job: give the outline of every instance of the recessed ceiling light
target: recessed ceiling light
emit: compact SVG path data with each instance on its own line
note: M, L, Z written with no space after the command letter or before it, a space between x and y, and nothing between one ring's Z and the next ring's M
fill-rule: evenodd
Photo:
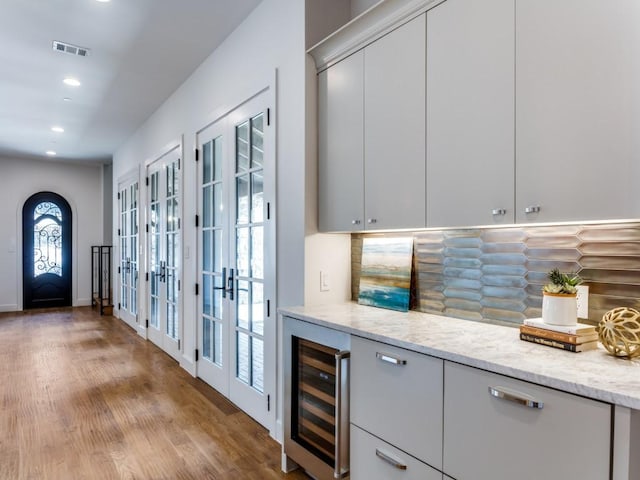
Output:
M57 153L56 152L52 150L48 150L47 152L46 150L46 155L51 156L56 156Z
M63 80L64 84L75 87L82 85L80 81L76 79L71 77L68 77Z
M72 101L71 100L71 98L69 97L65 97L64 96L63 101L68 102Z
M59 133L63 133L65 131L64 128L63 128L59 126L54 126L50 129L54 132Z
M107 3L111 1L112 0L95 0L101 3Z

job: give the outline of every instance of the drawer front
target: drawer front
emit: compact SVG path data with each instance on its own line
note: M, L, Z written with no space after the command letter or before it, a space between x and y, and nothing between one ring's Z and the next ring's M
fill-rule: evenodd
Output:
M604 480L609 478L610 453L611 405L449 362L445 362L444 433L443 471L459 480L558 480L563 479Z
M357 427L352 424L351 429L351 469L350 476L351 480L442 480L442 474L438 471L419 461L413 457Z
M443 361L428 356L353 336L351 347L351 403L350 414L351 422L356 425L436 468L441 469L442 453Z

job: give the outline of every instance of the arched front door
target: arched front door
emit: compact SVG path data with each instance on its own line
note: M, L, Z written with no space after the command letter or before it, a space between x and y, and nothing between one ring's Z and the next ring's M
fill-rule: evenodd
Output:
M61 196L51 192L41 192L29 197L23 208L23 309L51 307L70 306L72 294L72 260L71 255L72 233L72 213L68 202Z

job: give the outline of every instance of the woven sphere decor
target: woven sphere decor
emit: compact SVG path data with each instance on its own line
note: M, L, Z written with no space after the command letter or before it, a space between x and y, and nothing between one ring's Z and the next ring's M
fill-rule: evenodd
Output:
M640 312L632 308L620 307L609 311L604 315L598 326L599 339L608 352L617 357L625 357L632 358L640 355Z

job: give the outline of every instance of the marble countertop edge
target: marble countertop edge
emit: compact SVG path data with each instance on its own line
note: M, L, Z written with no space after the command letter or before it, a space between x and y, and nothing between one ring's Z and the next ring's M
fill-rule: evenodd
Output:
M640 410L640 360L614 359L600 344L597 350L574 353L520 341L518 328L476 321L464 320L412 311L407 313L395 312L349 303L311 307L295 307L278 309L281 314L350 334L454 362L624 407Z

